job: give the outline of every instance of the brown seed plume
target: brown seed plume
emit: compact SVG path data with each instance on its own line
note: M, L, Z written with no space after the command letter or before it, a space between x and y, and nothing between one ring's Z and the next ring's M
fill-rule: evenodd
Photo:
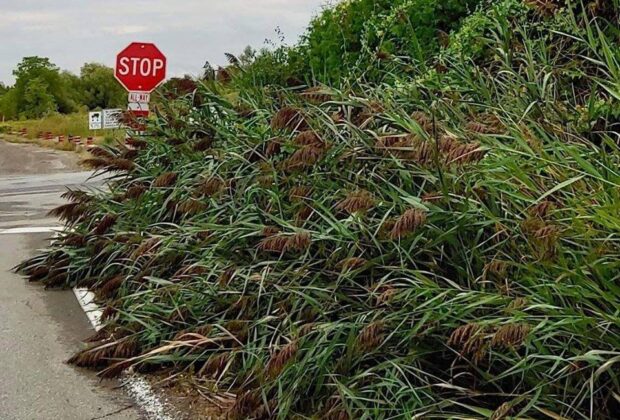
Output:
M61 198L76 203L89 203L92 199L87 192L79 190L73 190L69 189L61 195Z
M447 165L462 165L476 163L483 159L487 152L486 150L482 149L479 143L462 143L453 137L451 136L444 136L440 139L439 148L442 154L442 160Z
M176 173L172 172L167 172L162 174L155 179L153 183L153 186L158 188L169 187L173 186L176 182L178 176Z
M177 211L181 214L185 215L189 215L189 216L198 214L202 212L207 208L206 204L198 200L193 199L189 199L181 202L177 207Z
M259 243L258 248L259 250L264 251L278 253L282 254L289 251L304 251L311 246L311 237L309 233L303 232L292 235L280 235L268 237L264 239Z
M512 410L512 405L509 403L504 403L498 407L492 414L490 418L490 420L502 420L506 419L511 412Z
M146 148L149 144L145 141L140 139L130 137L125 140L125 142L127 145L132 147L136 149L142 149Z
M371 351L377 348L384 340L384 325L381 321L377 321L370 324L363 328L359 334L356 342L358 346L361 350L367 351Z
M267 141L264 149L264 153L267 158L269 158L280 154L281 152L282 144L282 140L278 138L274 138Z
M130 199L136 199L142 196L148 189L146 186L142 185L131 185L127 190L125 194L125 198Z
M210 177L200 184L197 188L197 190L199 193L209 197L215 195L221 191L224 187L224 182L220 178L216 177Z
M312 187L306 186L296 186L292 188L291 189L289 193L289 198L291 202L297 202L302 201L305 199L309 198L312 192Z
M234 277L236 272L236 268L234 267L230 267L221 273L218 279L218 284L223 287L227 286Z
M513 348L520 347L524 342L528 336L531 330L530 326L526 324L508 324L499 328L492 338L491 345L495 347Z
M295 145L303 147L304 146L310 146L323 147L324 143L320 138L315 132L311 130L307 130L302 132L297 135L293 142Z
M416 112L412 113L411 118L418 123L423 130L428 133L431 133L433 129L433 119L424 112L420 111L414 111Z
M123 158L117 158L111 161L108 169L114 171L130 171L134 169L135 167L135 163L131 160Z
M41 280L50 274L50 270L48 267L44 266L39 266L31 270L26 273L29 277L29 281L32 282L36 282Z
M559 236L559 231L557 227L552 225L548 225L540 228L535 231L533 235L535 239L545 246L550 247L554 246Z
M303 233L298 233L291 236L288 239L284 250L285 252L290 251L302 252L309 248L311 244L311 238L310 234L306 232L301 232Z
M448 346L462 347L475 336L483 330L478 324L471 323L459 327L452 332L447 343Z
M258 248L259 250L263 251L279 253L284 253L288 240L288 236L272 236L264 239L259 243Z
M522 297L517 297L519 298L515 298L512 302L511 301L507 308L509 311L512 310L516 310L521 309L527 306L528 305L528 301L526 298Z
M307 127L304 117L300 110L292 107L284 107L277 112L274 116L271 122L271 128L275 130L288 130L292 131L297 130L305 130Z
M203 138L196 142L193 146L193 150L197 152L204 152L208 150L212 147L213 143L213 140L209 138Z
M147 254L155 252L161 245L161 238L154 237L143 240L136 250L132 253L132 258L135 259Z
M107 305L102 312L101 316L101 320L104 321L110 320L117 313L117 309L113 306L111 305Z
M357 191L350 194L343 200L336 205L336 209L340 211L348 214L352 214L358 212L365 212L371 209L375 204L374 199L371 194L367 191L360 190L362 191Z
M534 9L541 15L546 16L551 16L555 14L560 8L559 4L557 4L557 0L525 0L525 4Z
M271 237L281 232L281 229L277 227L273 226L264 226L264 228L262 230L262 235L265 237Z
M66 246L73 247L82 247L84 246L86 242L86 238L84 235L76 234L70 234L63 238L63 242Z
M472 356L473 362L477 364L483 359L486 353L488 345L485 342L484 336L485 330L480 326L476 324L466 324L456 329L451 335L446 345L459 349L461 356Z
M427 217L425 212L419 209L409 209L398 218L393 227L390 234L391 239L396 240L414 232L426 223Z
M89 152L93 157L107 159L112 159L116 157L116 156L111 150L104 148L100 146L95 146L89 150Z
M84 204L77 202L66 204L51 210L48 215L53 217L57 217L64 221L71 222L75 222L81 219L87 215L88 211L88 207Z
M235 401L228 414L229 418L236 420L248 419L253 412L258 409L261 404L262 399L261 399L259 391L255 390L248 390L239 395Z
M491 275L496 278L503 279L506 275L508 268L508 263L505 261L497 260L493 260L485 265L484 270L485 275Z
M94 235L102 235L108 232L115 224L117 222L118 216L113 214L106 214L99 222L93 231Z
M303 205L297 212L294 217L296 226L300 226L304 224L304 223L310 219L314 212L313 207Z
M84 159L81 163L85 166L91 169L101 169L106 168L110 166L111 162L108 158L100 158L96 157L94 158Z
M267 364L266 369L268 376L272 378L276 378L283 370L286 365L294 359L297 354L298 350L298 345L297 341L292 341L271 357Z
M533 217L537 217L542 219L546 218L549 214L551 212L555 209L555 204L550 201L546 200L539 203L533 207L528 210L529 215Z
M112 278L108 280L97 290L97 294L102 297L110 298L114 296L116 292L123 284L125 280L124 276L119 275Z
M284 166L286 170L291 171L305 168L312 167L324 157L326 149L325 146L309 145L301 148L293 153L293 155L284 161Z
M357 257L352 257L341 260L336 266L344 271L350 271L359 269L365 266L368 262L366 259Z
M123 159L127 159L132 161L136 159L139 155L139 151L136 149L126 149L122 152L121 156Z

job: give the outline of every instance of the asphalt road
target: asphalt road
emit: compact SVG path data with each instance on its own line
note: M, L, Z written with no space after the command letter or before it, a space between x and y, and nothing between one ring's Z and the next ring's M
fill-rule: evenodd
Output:
M91 173L82 171L77 164L77 158L74 154L44 149L28 145L6 143L0 140L0 419L43 419L79 420L98 419L140 419L141 415L115 382L103 383L90 372L73 368L64 362L81 346L81 340L92 334L91 326L71 291L44 291L39 285L31 284L12 272L11 268L26 258L35 255L37 249L46 247L51 233L14 233L19 232L37 232L36 227L43 228L58 225L57 221L46 216L47 211L63 202L60 196L66 190L65 186L74 187L84 183L91 188L97 188L101 181L89 179Z

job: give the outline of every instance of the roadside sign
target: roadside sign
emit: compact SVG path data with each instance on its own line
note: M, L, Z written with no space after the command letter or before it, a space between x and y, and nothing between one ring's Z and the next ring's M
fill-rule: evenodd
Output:
M128 102L131 103L135 102L136 103L149 103L150 101L150 93L144 92L129 92L128 98Z
M149 43L133 42L117 55L115 71L115 76L120 83L130 92L144 92L148 93L154 90L157 86L163 82L166 76L166 58L154 44Z
M142 117L144 118L148 117L150 112L148 103L140 102L129 102L128 107L128 111L132 114L137 117Z
M94 112L89 112L89 129L92 130L98 130L102 129L103 125L103 118L102 113L101 111L98 111Z
M120 122L122 114L122 109L105 109L102 111L103 119L103 129L117 129L121 127L121 122Z

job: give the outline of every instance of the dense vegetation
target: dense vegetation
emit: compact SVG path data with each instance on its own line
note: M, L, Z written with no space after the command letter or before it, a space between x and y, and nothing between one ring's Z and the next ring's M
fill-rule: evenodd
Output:
M449 31L456 29L462 20L481 0L358 0L339 2L335 7L327 9L312 20L307 32L295 48L282 47L273 51L263 51L250 69L251 83L274 84L298 84L310 80L326 83L339 83L343 77L350 79L358 78L375 82L384 79L392 79L395 72L401 76L417 72L447 39Z
M49 287L86 286L95 292L104 309L105 326L71 362L114 376L129 367L146 372L165 369L188 372L202 392L234 391L238 396L225 413L233 418L537 418L612 419L620 411L620 211L620 64L618 2L589 2L499 0L485 3L465 19L436 52L426 57L407 56L417 69L401 73L393 66L382 83L359 78L358 62L346 62L353 76L329 85L283 88L271 76L289 70L288 59L266 68L263 54L250 65L236 62L180 100L163 101L146 137L132 139L131 147L99 148L88 164L113 174L109 192L67 192L70 203L54 211L68 223L66 231L51 249L21 266L23 273ZM359 0L324 13L328 17L372 2ZM298 54L301 46L276 54ZM307 39L322 38L311 29Z

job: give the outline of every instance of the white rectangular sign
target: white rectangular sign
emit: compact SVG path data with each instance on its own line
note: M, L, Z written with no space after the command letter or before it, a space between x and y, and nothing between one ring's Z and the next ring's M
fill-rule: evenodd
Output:
M121 127L120 119L123 111L120 109L104 109L103 112L103 129L117 129Z
M93 112L89 112L89 129L92 130L98 130L102 129L103 123L103 119L102 112L100 111L97 111Z
M150 102L150 93L144 92L129 92L128 98L128 102L131 103L146 103Z
M149 105L148 103L140 102L129 102L128 105L128 110L133 111L149 111Z

